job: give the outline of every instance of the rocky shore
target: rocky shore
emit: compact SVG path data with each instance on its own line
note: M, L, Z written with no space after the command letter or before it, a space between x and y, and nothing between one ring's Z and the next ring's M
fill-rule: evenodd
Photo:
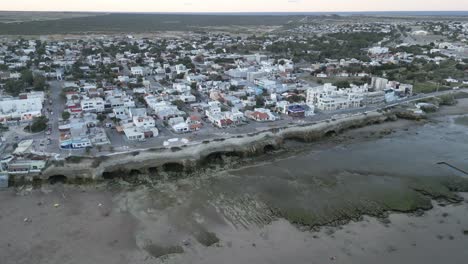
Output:
M304 142L310 142L333 136L347 130L388 121L393 121L397 119L396 114L392 111L379 112L375 111L339 119L333 119L318 123L298 125L243 135L238 135L227 138L220 138L198 144L167 148L155 148L110 156L88 157L76 157L72 156L63 161L52 161L46 170L36 178L44 180L58 178L66 179L72 182L81 182L90 179L96 180L113 178L118 176L139 173L155 173L162 171L171 171L188 173L198 169L221 155L238 157L243 158L261 155L281 148L285 140L298 140ZM415 115L410 111L408 115ZM33 180L33 176L27 180ZM404 118L412 118L407 116Z

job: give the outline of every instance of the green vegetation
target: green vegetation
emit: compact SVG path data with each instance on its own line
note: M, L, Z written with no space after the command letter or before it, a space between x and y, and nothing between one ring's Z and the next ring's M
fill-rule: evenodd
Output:
M367 48L380 41L387 35L382 33L358 32L356 33L337 33L315 38L309 38L304 41L278 41L274 43L266 48L268 51L276 55L284 54L291 55L294 61L298 62L301 61L311 62L318 61L323 62L327 59L333 59L354 58L363 61L369 61L367 53L364 49Z
M0 132L7 131L10 129L8 127L1 123L0 124Z
M46 81L44 77L38 75L34 76L32 72L27 69L21 70L21 78L18 80L14 80L10 79L6 81L4 89L5 89L5 92L13 96L17 96L21 93L25 92L27 88L32 87L36 91L44 91L47 86Z
M195 233L195 237L199 243L200 242L203 245L207 247L211 246L219 242L219 238L214 233L203 230L200 231Z
M68 111L64 111L62 114L62 119L64 120L68 120L69 119L71 115Z
M181 100L176 100L171 103L174 105L176 105L179 110L183 109L185 107L185 103Z
M295 103L305 101L305 98L302 96L295 94L292 95L287 98L287 101L291 103Z
M447 95L442 95L438 97L440 106L441 105L453 105L457 103L455 96L452 94L445 94Z
M16 23L0 23L0 34L5 35L30 35L53 34L66 34L96 32L149 32L169 30L180 31L192 30L205 27L242 26L269 25L283 25L296 18L299 19L299 16L277 16L259 15L255 16L241 15L191 15L159 14L100 14L95 16L83 17L77 17L62 19L43 21L32 21Z
M437 91L439 88L439 90L443 90L437 83L429 82L419 82L414 84L413 91L415 93L429 93Z
M106 120L107 116L106 118L106 115L102 114L98 114L97 117L97 118L101 123Z
M48 120L46 117L42 116L40 117L38 117L34 118L32 124L29 126L25 127L24 131L29 132L36 133L44 131L47 127Z
M448 59L437 64L434 62L428 62L424 60L415 59L412 63L404 65L385 65L373 67L367 71L376 76L386 76L389 80L412 84L414 85L414 92L419 93L426 93L450 89L452 88L453 84L444 81L449 78L461 79L465 79L465 71L467 67L452 59Z
M350 84L351 85L349 81L345 80L341 80L343 81L338 81L334 83L333 84L333 85L338 87L339 88L350 88Z
M182 247L180 246L171 246L167 247L159 246L154 244L151 244L144 246L144 249L152 256L156 258L160 258L160 257L172 254L183 253L184 251Z

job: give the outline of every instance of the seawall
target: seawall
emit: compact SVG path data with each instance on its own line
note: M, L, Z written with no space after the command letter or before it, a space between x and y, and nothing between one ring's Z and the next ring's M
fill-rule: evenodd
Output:
M97 180L112 177L119 174L146 173L155 173L160 171L183 172L191 172L212 162L220 155L233 156L244 158L263 154L273 150L281 148L285 140L297 140L305 142L311 142L340 133L346 130L397 119L392 112L381 112L375 111L355 115L339 119L334 119L313 123L294 125L282 128L276 128L264 131L242 135L234 135L230 137L210 140L195 144L169 148L155 148L110 156L90 157L70 157L63 161L51 161L47 168L39 175L33 177L42 180L58 178L72 180ZM32 175L29 180L33 179Z

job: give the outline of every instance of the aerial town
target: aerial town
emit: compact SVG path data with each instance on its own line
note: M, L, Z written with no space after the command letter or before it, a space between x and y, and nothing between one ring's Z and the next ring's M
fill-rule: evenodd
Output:
M291 124L316 122L381 108L439 91L468 87L468 23L453 22L445 23L426 21L408 22L332 24L303 21L301 25L276 33L266 33L261 36L223 33L192 33L175 37L153 37L127 35L98 35L50 39L46 36L34 39L6 38L0 39L0 114L2 159L0 169L5 176L41 173L51 159L58 160L74 155L109 155L141 149L197 144L207 139L249 133L275 127L284 127ZM334 50L335 45L345 45L345 49ZM438 74L420 74L437 69Z
M452 0L239 0L230 2L215 0L88 0L72 1L44 0L3 0L0 6L0 264L314 264L413 264L468 263L468 1Z

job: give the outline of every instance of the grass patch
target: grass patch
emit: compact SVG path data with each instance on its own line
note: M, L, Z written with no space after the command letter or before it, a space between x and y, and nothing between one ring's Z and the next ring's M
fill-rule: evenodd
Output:
M418 83L414 84L413 91L415 93L428 93L436 91L438 85L434 83L429 82L426 82L422 83Z
M79 163L85 159L84 157L76 156L69 156L71 157L67 157L66 160L67 162L74 163Z
M220 241L218 237L214 233L206 231L200 231L195 234L195 237L198 242L207 247L211 246L219 242Z
M153 244L149 244L144 247L145 252L146 251L152 256L156 258L159 258L167 255L176 254L180 254L184 252L183 248L180 246L170 246L166 247L160 246Z

